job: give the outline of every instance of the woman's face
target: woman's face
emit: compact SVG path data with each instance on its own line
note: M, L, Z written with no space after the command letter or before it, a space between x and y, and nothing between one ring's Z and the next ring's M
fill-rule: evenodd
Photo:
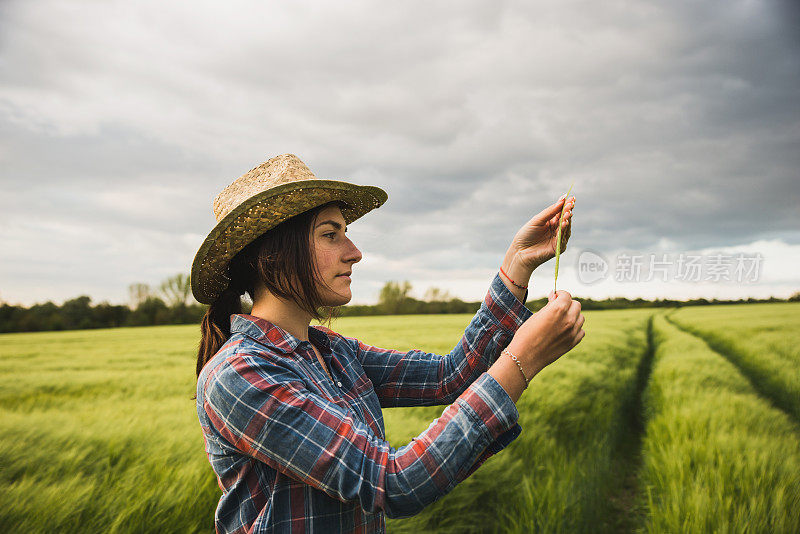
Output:
M346 273L351 273L353 264L361 260L362 256L361 252L345 234L346 224L339 207L334 205L325 208L319 212L311 232L315 253L315 259L323 284L317 283L326 306L337 306L346 304L351 300L352 296L350 287L351 279L341 274Z

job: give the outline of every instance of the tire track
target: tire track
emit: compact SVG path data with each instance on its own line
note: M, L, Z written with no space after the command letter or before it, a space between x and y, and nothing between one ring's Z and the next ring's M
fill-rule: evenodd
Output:
M618 459L615 470L621 482L618 488L608 497L612 515L604 526L606 532L633 532L638 530L645 511L639 497L639 474L642 464L642 445L646 424L646 419L643 407L643 394L650 378L655 350L653 330L653 313L648 319L646 329L647 347L637 367L635 386L633 393L622 409L623 428L614 447L614 454Z
M727 344L720 341L711 336L705 335L693 329L680 325L666 314L665 319L676 328L685 333L701 340L713 351L735 366L741 375L746 378L752 387L760 396L774 407L785 413L795 424L800 425L800 415L797 411L796 405L789 394L773 384L766 383L768 377L764 378L761 371L746 364L746 359Z

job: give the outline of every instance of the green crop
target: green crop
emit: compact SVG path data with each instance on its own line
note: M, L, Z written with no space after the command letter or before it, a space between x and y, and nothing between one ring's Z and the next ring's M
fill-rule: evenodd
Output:
M558 275L559 263L561 248L561 236L562 224L564 213L566 207L569 194L574 184L574 181L570 187L565 197L564 205L562 207L561 213L559 218L557 231L556 238L556 255L554 287L554 291L555 293Z
M522 434L447 494L413 517L385 519L393 534L485 532L490 534L652 532L800 532L800 455L796 411L800 360L800 302L683 307L669 315L649 309L586 311L587 339L539 373L517 403ZM205 452L196 413L194 369L199 332L195 324L128 328L0 334L0 503L0 532L188 532L209 532L221 492ZM340 317L332 327L340 334L446 363L472 314ZM463 390L448 392L436 405L383 408L387 440L395 449L406 445L442 414L443 405L454 401ZM505 329L501 335L489 337L483 353L497 353L512 335ZM472 379L485 369L485 361L473 370Z

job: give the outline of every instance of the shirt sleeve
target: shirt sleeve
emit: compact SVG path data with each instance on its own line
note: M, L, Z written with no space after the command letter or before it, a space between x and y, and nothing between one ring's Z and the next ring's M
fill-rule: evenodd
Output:
M488 372L482 375L423 432L405 446L395 449L375 435L367 425L339 406L306 388L302 379L289 369L262 357L237 354L220 367L208 381L203 394L204 410L223 438L241 452L342 501L357 501L364 510L375 513L382 511L389 517L407 517L415 514L448 492L458 483L467 477L490 456L504 447L519 434L518 412L514 403L499 383Z
M521 302L508 288L497 273L480 308L468 325L461 339L447 355L439 355L415 349L405 352L373 346L352 338L343 336L352 346L374 388L382 407L419 406L449 404L456 398L482 373L486 371L510 342L518 328L533 314L523 303L527 298L527 289Z

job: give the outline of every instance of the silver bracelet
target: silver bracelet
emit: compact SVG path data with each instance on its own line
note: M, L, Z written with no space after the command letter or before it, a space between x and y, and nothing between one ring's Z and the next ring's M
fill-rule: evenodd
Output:
M530 381L530 380L525 374L519 361L516 356L515 356L506 348L502 351L501 355L503 353L507 353L513 360L517 365L525 381L527 387Z

